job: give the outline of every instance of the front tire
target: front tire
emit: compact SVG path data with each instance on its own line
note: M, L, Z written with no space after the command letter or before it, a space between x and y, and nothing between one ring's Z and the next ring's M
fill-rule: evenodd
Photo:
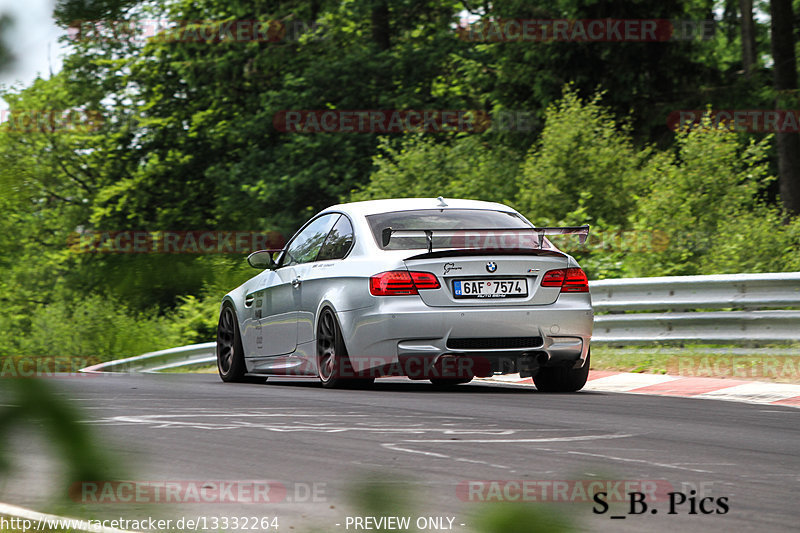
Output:
M576 369L565 367L547 367L541 368L537 374L533 377L533 381L537 389L542 392L575 392L583 388L588 378L590 363L590 352L588 352L586 360L583 367Z
M217 343L216 348L218 372L223 382L239 382L246 381L245 377L246 369L241 338L235 312L230 305L225 305L221 310L217 331Z

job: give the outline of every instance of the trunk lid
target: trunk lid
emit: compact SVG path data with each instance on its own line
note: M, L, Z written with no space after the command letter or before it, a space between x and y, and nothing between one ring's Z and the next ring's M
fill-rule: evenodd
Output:
M409 271L420 271L433 273L442 285L440 289L420 290L419 294L424 303L433 307L463 307L545 305L554 303L560 294L560 287L540 287L541 278L548 270L567 268L569 260L565 254L552 250L534 250L512 253L475 250L450 250L417 255L405 259L404 263Z

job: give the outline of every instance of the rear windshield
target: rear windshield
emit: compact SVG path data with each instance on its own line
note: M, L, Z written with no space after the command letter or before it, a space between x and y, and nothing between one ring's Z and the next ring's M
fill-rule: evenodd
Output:
M447 208L392 212L370 215L366 217L377 244L383 249L392 250L409 249L424 249L428 247L426 236L392 236L388 245L384 246L382 240L382 231L387 228L395 230L434 230L433 238L433 249L485 247L487 239L503 238L502 231L496 230L511 229L526 229L532 227L529 223L515 213L491 210L469 209L451 209ZM471 234L436 234L435 230L491 230L487 232L481 232L479 239L471 238Z

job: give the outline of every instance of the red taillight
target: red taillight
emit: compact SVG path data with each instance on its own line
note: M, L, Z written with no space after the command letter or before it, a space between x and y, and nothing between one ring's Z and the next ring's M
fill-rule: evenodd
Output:
M546 287L561 287L560 292L589 292L588 281L587 276L581 268L567 268L548 271L542 278L541 286Z
M562 284L561 292L589 292L588 280L584 271L580 268L568 268L566 271L566 278L563 285Z
M565 269L558 269L549 271L544 275L542 279L541 286L546 287L561 287L563 284L565 276Z
M440 288L440 283L434 274L426 272L388 271L370 277L370 294L377 296L406 295L414 295L418 294L418 289L436 289Z
M410 274L406 271L389 271L375 275L370 278L370 294L377 296L400 295L411 295L418 294L416 287L415 287Z
M410 273L414 283L417 288L421 290L426 289L436 289L440 288L440 284L438 280L434 274L426 272L414 272L410 272Z

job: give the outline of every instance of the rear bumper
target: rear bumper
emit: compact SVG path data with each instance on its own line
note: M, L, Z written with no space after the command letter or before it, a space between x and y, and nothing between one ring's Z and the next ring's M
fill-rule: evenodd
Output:
M425 368L430 362L446 354L462 358L480 359L492 366L492 373L519 372L519 359L525 357L526 361L535 360L533 371L540 365L582 367L587 355L592 332L593 314L589 293L561 294L556 303L540 306L462 308L429 307L417 296L380 298L374 307L337 313L351 362L357 370L364 371L388 365L403 369ZM450 339L505 338L511 337L541 338L512 348L488 348L468 349L447 347ZM530 373L531 368L526 368L523 373Z

